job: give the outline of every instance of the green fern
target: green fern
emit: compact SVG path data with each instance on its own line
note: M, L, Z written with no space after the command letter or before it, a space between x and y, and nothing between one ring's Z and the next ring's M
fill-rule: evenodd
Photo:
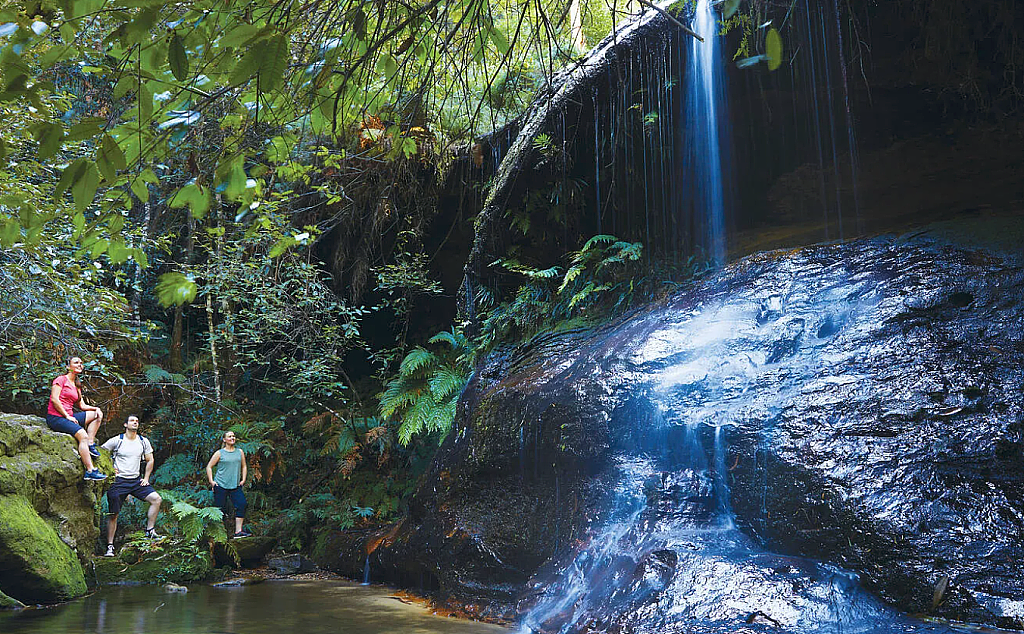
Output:
M148 382L151 383L156 383L173 382L174 380L171 374L166 370L156 365L147 365L144 369L144 373Z
M471 365L471 346L464 334L454 328L450 331L442 331L430 338L428 344L435 347L434 352L417 346L403 358L397 375L387 382L385 388L379 395L379 412L382 418L399 422L398 440L401 445L408 445L417 434L436 434L442 439L450 429L454 418L456 402L469 377Z
M433 366L436 362L434 354L424 348L416 347L404 357L400 365L399 371L402 376L414 376L420 368Z

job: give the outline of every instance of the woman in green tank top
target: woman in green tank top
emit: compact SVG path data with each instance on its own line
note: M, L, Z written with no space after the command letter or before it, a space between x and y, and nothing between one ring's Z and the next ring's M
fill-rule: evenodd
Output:
M208 480L213 489L214 503L227 515L226 502L229 497L235 510L235 530L234 537L244 537L252 535L243 528L246 506L246 501L243 489L247 475L247 468L244 452L236 446L235 432L227 431L223 436L221 448L214 453L206 467ZM212 471L216 466L216 472Z

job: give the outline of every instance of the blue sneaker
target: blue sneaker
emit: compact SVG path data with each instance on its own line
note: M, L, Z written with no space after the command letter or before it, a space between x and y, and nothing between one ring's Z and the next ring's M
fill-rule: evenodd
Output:
M95 442L88 447L90 455L97 458L100 457L100 452Z
M84 480L100 481L105 480L107 476L103 474L97 469L93 469L92 471L86 471L84 475Z

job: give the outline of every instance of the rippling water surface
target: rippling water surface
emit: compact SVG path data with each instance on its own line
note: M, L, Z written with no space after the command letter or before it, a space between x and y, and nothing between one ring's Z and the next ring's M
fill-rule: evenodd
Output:
M251 586L228 588L193 586L188 593L168 593L158 586L107 587L86 598L56 607L0 614L0 630L3 634L84 633L109 634L264 634L373 634L396 632L415 634L482 634L508 632L497 626L436 616L420 605L407 604L392 596L387 588L362 586L346 582L278 580Z

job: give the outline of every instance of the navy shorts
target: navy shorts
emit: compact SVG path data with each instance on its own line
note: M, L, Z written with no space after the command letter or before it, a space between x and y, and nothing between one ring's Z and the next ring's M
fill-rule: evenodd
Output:
M156 491L151 485L141 485L141 478L127 479L116 477L113 484L107 492L107 496L110 514L114 516L118 514L124 501L129 494L141 501Z
M227 516L226 507L226 498L230 499L234 508L236 518L244 518L247 504L242 487L237 487L233 489L226 489L214 484L213 490L214 494L214 504L222 510Z
M47 414L46 419L47 425L51 430L75 436L80 430L81 432L86 422L87 414L84 410L73 414L73 418L77 421L77 424L70 419L55 415Z

